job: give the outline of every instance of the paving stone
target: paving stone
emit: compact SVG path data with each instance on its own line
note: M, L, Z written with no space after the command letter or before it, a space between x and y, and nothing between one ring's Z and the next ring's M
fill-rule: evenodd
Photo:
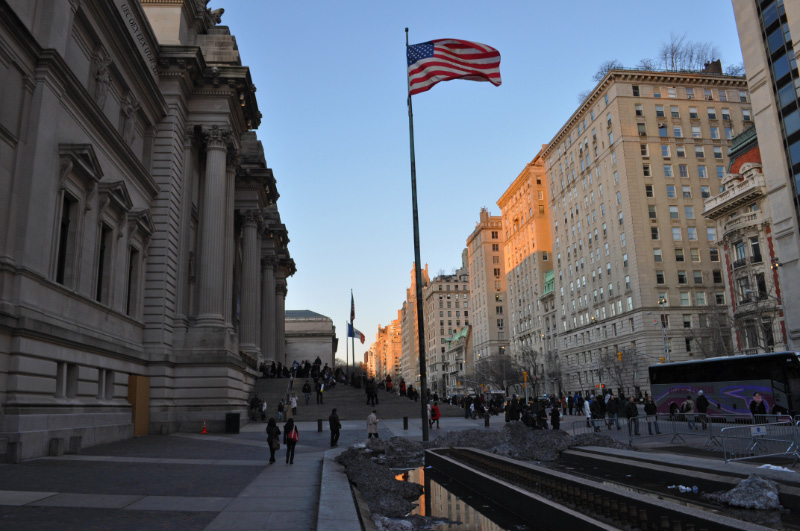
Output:
M0 491L0 505L25 505L36 501L45 499L59 494L55 492L44 492L22 491Z
M98 508L107 509L122 509L143 497L136 495L85 494L68 493L60 494L41 500L33 502L29 505L47 506L52 507Z
M127 507L128 509L133 510L168 511L182 511L203 512L208 511L219 512L226 508L234 498L226 497L209 497L165 496L147 496L139 500Z

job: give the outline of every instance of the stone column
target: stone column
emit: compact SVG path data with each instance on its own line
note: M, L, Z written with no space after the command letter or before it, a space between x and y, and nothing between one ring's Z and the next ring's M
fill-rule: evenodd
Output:
M262 357L269 363L276 361L275 350L275 309L276 289L274 272L275 264L275 260L271 257L261 259L262 271L261 324L261 347Z
M214 125L210 130L204 131L207 140L205 179L203 191L203 207L201 225L201 234L202 242L199 263L199 312L196 323L200 326L224 326L224 295L225 277L225 222L227 185L226 180L226 157L229 132Z
M225 217L224 268L224 291L223 295L224 303L224 316L226 327L233 328L233 309L234 305L233 296L233 276L235 243L234 232L234 211L235 179L236 167L238 164L238 154L235 150L229 149L227 156L226 174Z
M281 363L286 364L285 326L285 301L287 290L285 279L281 278L277 280L275 305L275 318L274 320L276 329L275 340L276 357Z
M257 229L259 213L255 211L248 211L243 213L242 237L243 241L241 308L240 331L240 349L250 353L258 351L257 338L258 316L259 312L258 303L259 281L259 250Z

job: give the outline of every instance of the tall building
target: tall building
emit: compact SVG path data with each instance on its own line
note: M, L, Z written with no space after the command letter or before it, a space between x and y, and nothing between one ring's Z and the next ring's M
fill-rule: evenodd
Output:
M550 222L544 163L540 153L521 172L497 202L501 210L507 293L508 322L511 334L510 353L527 370L530 378L542 379L549 366L558 366L556 350L545 352L543 328L544 324L543 308L539 298L544 290L545 274L553 269ZM538 389L543 393L547 389Z
M724 259L723 275L730 300L730 309L727 318L718 325L721 334L733 333L734 340L728 350L730 354L748 354L786 350L787 336L782 306L782 287L779 277L773 238L771 210L767 198L765 181L755 126L733 138L733 144L729 151L730 169L722 182L724 191L705 200L705 217L716 221L718 236ZM720 337L721 346L728 344Z
M473 362L481 358L499 354L509 345L507 320L505 263L502 236L503 230L501 217L491 215L486 208L482 208L474 230L467 239L467 245L469 273L469 290L471 294L470 315L472 330L472 352L466 354Z
M601 385L629 394L647 389L647 366L663 359L667 362L719 354L708 339L713 333L713 316L723 313L728 302L721 274L723 268L715 222L703 219L704 199L717 192L726 173L728 151L733 135L753 122L745 78L706 72L698 73L610 70L542 151L548 180L554 262L554 302L559 326L558 346L564 391L594 392Z
M417 306L415 267L411 268L411 285L406 291L406 300L403 304L400 313L402 340L400 375L405 381L407 385L414 385L416 389L420 385L419 342L419 331ZM423 294L429 283L428 266L427 263L421 273Z
M0 406L0 437L8 461L47 455L51 447L71 450L148 433L199 432L205 422L210 431L223 431L226 412L245 412L259 361L285 361L284 306L287 279L295 270L287 248L289 235L279 216L275 181L254 131L261 119L248 67L242 65L234 37L219 22L223 10L208 10L202 0L116 2L0 1L0 154Z
M433 278L423 291L425 318L426 358L429 390L441 393L452 386L447 383L457 371L453 372L453 362L448 362L446 354L447 339L469 324L469 277L467 261L467 250L462 251L462 266L451 275L441 274Z
M800 282L795 281L800 277L800 161L800 99L795 88L800 84L800 78L795 59L800 53L800 4L794 1L772 0L736 0L733 4L748 83L751 88L752 114L757 132L763 168L764 185L771 218L771 230L782 295L781 299L787 330L788 347L795 350L800 349Z

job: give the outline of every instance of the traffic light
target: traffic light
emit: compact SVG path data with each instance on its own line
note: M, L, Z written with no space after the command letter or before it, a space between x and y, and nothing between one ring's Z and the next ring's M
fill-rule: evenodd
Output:
M596 388L599 389L604 389L605 387L605 385L603 384L596 384Z
M527 371L523 371L523 378L524 382L527 382L528 380L528 375Z
M617 354L618 360L620 363L622 360L622 353L620 350Z
M661 364L662 363L665 363L665 357L662 356L660 359Z

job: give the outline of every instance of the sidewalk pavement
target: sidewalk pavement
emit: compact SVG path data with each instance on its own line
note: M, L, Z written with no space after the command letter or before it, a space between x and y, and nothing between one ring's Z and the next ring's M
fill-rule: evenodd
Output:
M288 530L353 530L361 528L349 483L343 470L333 459L350 445L367 440L366 421L360 421L344 421L338 448L331 449L328 422L323 422L323 432L317 432L317 422L301 422L297 424L300 437L293 465L285 464L285 445L276 454L277 462L270 466L264 423L253 423L243 426L240 434L174 434L170 436L150 436L84 449L82 454L37 459L11 465L0 465L0 528L35 531L176 529L187 530L255 529ZM419 420L409 419L409 430L403 430L403 419L386 419L378 425L380 436L385 439L397 435L421 441L423 429ZM430 430L430 438L455 430L483 426L483 421L448 417L440 422L442 428ZM503 424L500 417L492 417L492 429L500 429Z

